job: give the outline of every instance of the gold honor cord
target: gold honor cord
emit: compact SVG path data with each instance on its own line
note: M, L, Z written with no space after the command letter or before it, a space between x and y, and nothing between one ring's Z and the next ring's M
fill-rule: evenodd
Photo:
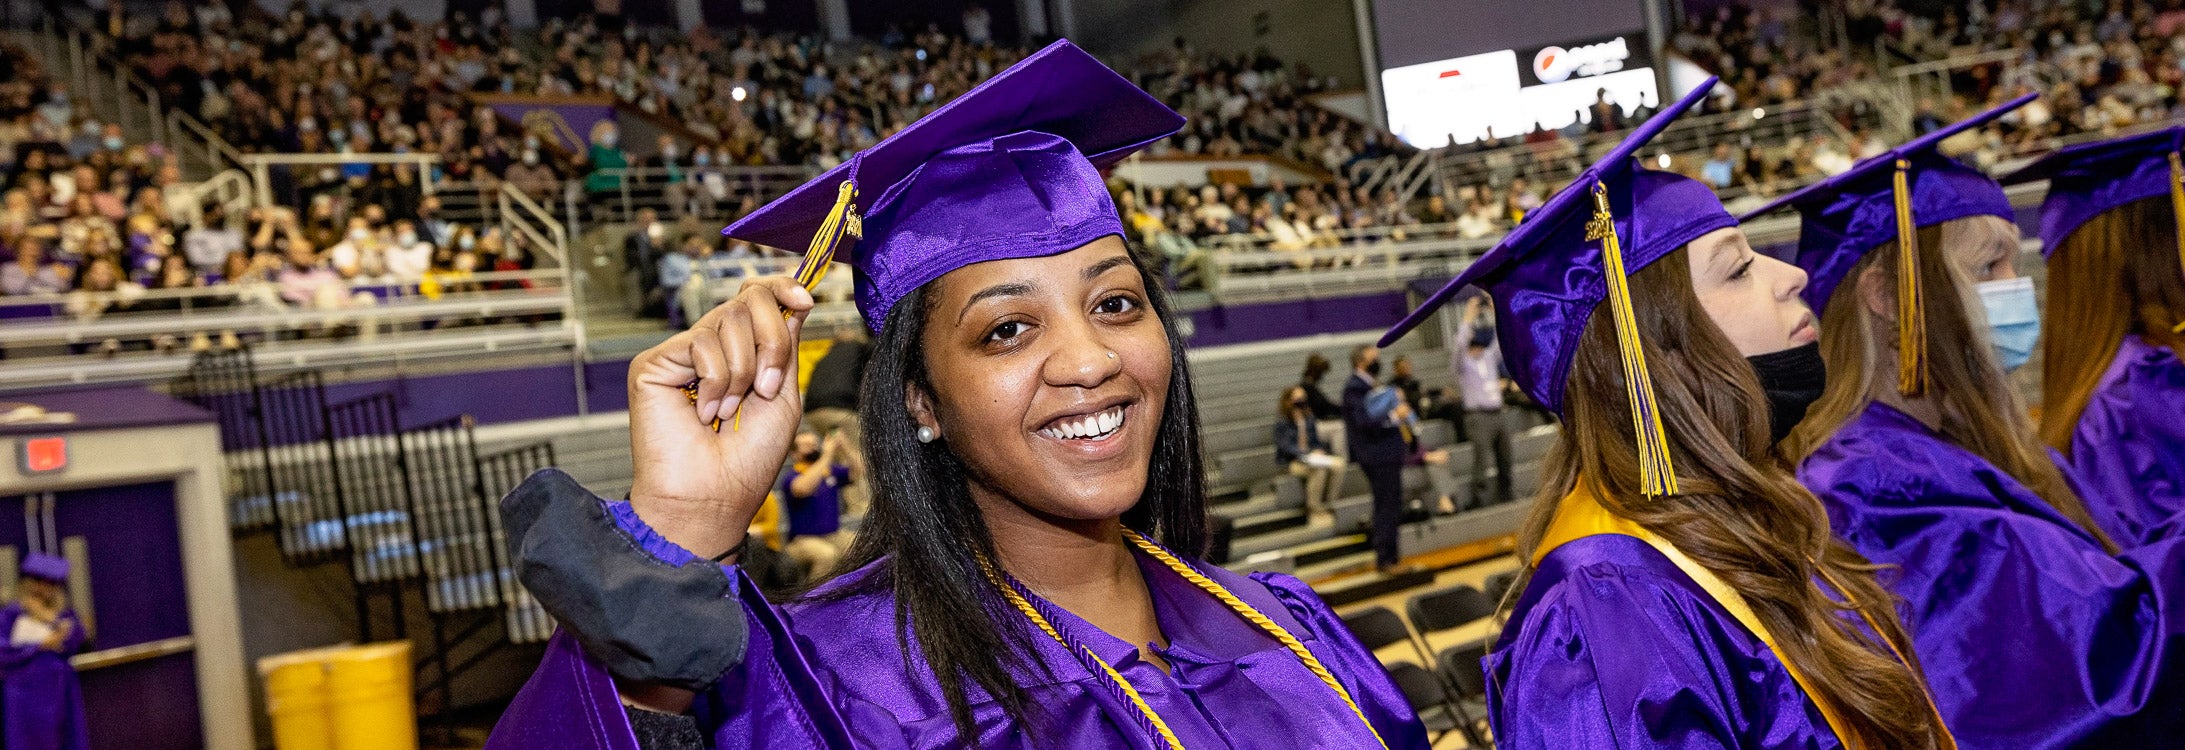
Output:
M2168 155L2170 170L2170 193L2177 236L2177 247L2180 263L2180 272L2185 274L2185 164L2181 164L2180 154L2174 151ZM2172 333L2185 333L2185 320L2172 327Z
M1906 397L1923 395L1927 382L1926 339L1919 273L1918 245L1911 207L1911 194L1908 184L1909 161L1901 158L1896 161L1893 179L1893 195L1900 253L1898 273L1899 347L1899 392Z
M1363 713L1352 696L1315 655L1286 630L1262 613L1163 548L1133 530L1124 529L1124 537L1145 554L1160 562L1188 582L1217 599L1245 620L1275 639L1301 661L1303 665L1336 694L1373 735L1381 748L1388 749L1386 742ZM1165 722L1119 672L1092 653L1089 647L1079 647L1083 657L1104 671L1172 750L1185 750L1182 744ZM1072 646L1047 619L991 566L981 564L1009 602L1037 627L1067 649Z
M839 187L837 200L814 235L795 273L796 280L808 291L815 290L831 266L837 249L843 238L860 239L862 235L862 224L854 203L857 191L853 181L844 180ZM695 406L698 396L698 380L693 380L682 387L689 402ZM715 433L719 431L722 420L717 416L709 426ZM740 404L734 417L736 426L740 426ZM792 318L793 312L782 310L783 319Z
M1615 327L1640 460L1642 493L1650 497L1678 494L1677 481L1636 323L1628 281L1628 275L1604 184L1596 180L1593 189L1595 212L1587 227L1586 240L1601 240L1609 302Z

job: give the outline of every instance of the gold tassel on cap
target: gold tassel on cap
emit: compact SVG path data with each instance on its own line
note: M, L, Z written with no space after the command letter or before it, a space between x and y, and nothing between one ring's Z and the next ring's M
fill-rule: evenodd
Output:
M1650 497L1678 494L1677 482L1636 324L1624 261L1615 228L1605 185L1597 180L1593 188L1595 214L1587 226L1586 240L1601 240L1608 297L1617 335L1640 461L1642 493Z
M862 224L854 203L857 191L854 181L844 180L839 187L837 200L814 235L795 273L796 280L808 291L814 291L831 267L836 250L844 237L858 239L862 237ZM694 380L682 387L690 403L696 405L699 384ZM740 403L733 417L732 430L740 426ZM716 417L709 426L714 433L719 431L722 420ZM782 314L785 319L792 317L792 312L783 309Z
M1893 189L1899 244L1898 292L1899 324L1899 390L1903 396L1914 397L1923 395L1927 382L1926 340L1919 271L1918 246L1911 208L1911 194L1908 185L1909 161L1901 158L1896 161Z
M2185 274L2185 164L2181 164L2180 153L2173 152L2168 155L2171 177L2170 192L2177 237L2177 247L2180 263L2180 272ZM2172 328L2172 333L2185 333L2185 320Z

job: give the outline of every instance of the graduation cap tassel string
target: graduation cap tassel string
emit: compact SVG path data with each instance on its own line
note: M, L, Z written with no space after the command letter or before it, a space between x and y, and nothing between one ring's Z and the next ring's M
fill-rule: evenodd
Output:
M1593 188L1595 213L1587 228L1587 239L1601 241L1612 317L1615 326L1640 461L1642 493L1650 497L1678 494L1677 481L1637 328L1626 268L1604 184L1596 182Z
M2176 228L2177 242L2181 273L2185 273L2185 163L2181 163L2180 153L2172 152L2168 156L2171 177L2170 186L2170 194ZM2185 321L2182 321L2172 328L2172 333L2185 333Z
M1919 271L1918 244L1911 209L1908 181L1909 161L1898 158L1893 178L1893 190L1899 249L1898 271L1899 355L1899 392L1904 396L1915 397L1924 394L1927 379L1926 340Z

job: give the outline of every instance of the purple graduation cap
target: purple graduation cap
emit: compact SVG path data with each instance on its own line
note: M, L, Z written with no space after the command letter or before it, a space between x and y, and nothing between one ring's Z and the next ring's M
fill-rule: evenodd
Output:
M70 570L70 566L66 559L58 556L41 552L29 552L21 562L20 569L23 576L60 584L66 583Z
M923 285L955 269L979 262L1056 255L1125 230L1099 171L1182 128L1184 118L1067 40L1053 43L838 166L723 229L724 234L770 247L808 246L800 280L814 285L843 239L854 243L848 260L855 273L855 300L869 328L878 334L894 304ZM859 211L858 194L874 196Z
M1952 136L1984 125L2035 99L2038 94L2026 94L1989 110L1914 139L1885 153L1863 161L1844 172L1794 192L1742 216L1745 222L1791 205L1802 215L1801 235L1793 262L1810 274L1803 296L1813 310L1824 310L1834 291L1867 252L1892 240L1900 242L1899 299L1916 300L1918 288L1916 229L1972 216L1995 216L2010 220L2016 216L2001 185L1982 171L1939 153L1941 143ZM1915 396L1925 389L1925 352L1924 319L1916 306L1899 318L1900 392Z
M2185 167L2180 167L2180 152L2185 150L2185 126L2174 125L2144 133L2060 149L2003 178L2004 185L2047 179L2050 185L2041 210L2040 234L2044 258L2049 256L2076 229L2099 214L2141 200L2168 195L2177 200L2185 196Z
M1383 335L1379 344L1387 347L1428 318L1467 286L1478 285L1490 292L1498 314L1497 334L1512 379L1541 405L1562 414L1567 376L1586 325L1596 306L1607 300L1616 312L1627 380L1641 427L1642 487L1650 494L1675 494L1675 484L1630 310L1627 276L1710 232L1738 224L1705 184L1676 174L1646 169L1633 157L1639 149L1707 95L1717 80L1712 77L1641 125L1570 184L1530 214L1502 240Z

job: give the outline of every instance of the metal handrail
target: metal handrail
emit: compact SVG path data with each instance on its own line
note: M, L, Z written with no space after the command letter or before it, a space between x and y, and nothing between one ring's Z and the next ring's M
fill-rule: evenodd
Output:
M171 289L144 289L140 294L131 296L132 301L153 300L187 300L195 298L215 299L231 297L248 285L223 283L194 287ZM489 283L559 281L560 274L551 271L522 270L499 272L477 272L461 277L463 283ZM54 294L0 295L0 308L63 305L76 297L79 291ZM343 281L351 291L371 290L394 285L415 285L417 281L407 281L372 279L355 279Z
M375 324L410 321L439 320L467 316L523 315L562 312L570 302L563 290L520 289L452 294L441 300L407 301L402 299L378 305L331 310L279 309L266 307L216 308L219 312L178 312L123 313L104 316L94 321L16 322L0 328L0 344L79 343L109 339L137 339L150 336L239 331L281 331L367 320Z
M184 111L178 109L168 113L169 131L184 131L199 139L202 150L208 154L208 164L218 170L232 167L240 169L245 166L242 153L200 120ZM174 143L168 143L172 147L180 148Z

